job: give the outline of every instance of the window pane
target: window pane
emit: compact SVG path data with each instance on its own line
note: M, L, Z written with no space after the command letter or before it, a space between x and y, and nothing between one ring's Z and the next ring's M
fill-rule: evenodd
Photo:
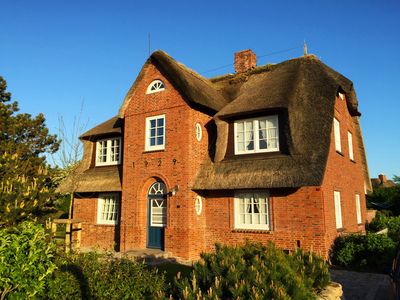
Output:
M156 127L156 120L154 119L152 120L150 120L150 127L152 128Z
M156 129L154 128L153 127L150 131L150 137L154 137L156 134Z
M162 136L163 134L163 130L164 130L162 126L161 128L157 128L157 134L158 136Z
M164 125L164 118L160 118L158 119L157 120L157 126L159 127L163 127Z
M163 145L163 137L161 136L162 137L157 137L157 145Z
M270 229L269 223L269 219L268 196L266 193L259 193L241 193L236 195L235 198L236 203L235 207L236 221L236 226L245 228L266 229Z
M150 139L150 146L155 146L155 138L153 137L151 138Z

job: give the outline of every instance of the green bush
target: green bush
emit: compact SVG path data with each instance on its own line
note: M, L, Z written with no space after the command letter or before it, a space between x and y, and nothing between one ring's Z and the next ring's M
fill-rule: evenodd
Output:
M161 298L164 294L164 278L163 274L158 274L157 270L147 270L144 265L125 258L119 259L114 258L110 255L99 254L95 252L80 254L74 254L59 258L57 261L58 269L48 281L47 298L51 299L151 299Z
M305 253L298 251L291 255L287 255L283 251L276 249L272 243L267 246L248 242L243 247L233 247L216 245L216 253L203 253L199 262L194 265L194 270L189 278L176 277L173 286L171 296L175 299L281 299L315 299L315 290L323 288L330 280L328 268L324 261L314 254Z
M53 244L48 242L48 238L43 227L31 222L24 222L15 227L0 229L0 298L17 299L33 298L43 293L45 287L46 279L51 276L56 267L52 260L55 252L55 248Z
M331 260L334 265L359 269L379 271L383 271L386 267L390 265L394 257L396 244L392 239L385 235L370 233L365 234L367 235L354 234L343 236L336 239L331 252Z
M389 216L388 216L384 213L378 211L375 217L369 225L369 230L375 232L388 228L388 236L393 240L396 242L400 241L400 216L395 217Z

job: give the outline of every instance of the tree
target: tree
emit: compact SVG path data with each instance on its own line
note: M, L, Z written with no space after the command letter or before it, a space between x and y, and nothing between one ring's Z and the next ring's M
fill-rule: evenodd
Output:
M0 75L0 223L4 223L10 225L17 223L27 218L33 217L38 215L45 210L50 202L52 195L50 191L54 186L51 179L45 159L44 153L54 153L59 148L59 141L56 135L50 135L43 114L33 117L29 114L25 113L18 113L19 110L17 101L11 102L11 93L6 91L7 85L5 80Z

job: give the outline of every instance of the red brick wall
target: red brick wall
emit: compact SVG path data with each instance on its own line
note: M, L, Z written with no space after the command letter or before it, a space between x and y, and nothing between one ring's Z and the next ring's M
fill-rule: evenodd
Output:
M331 143L329 153L329 157L323 182L322 188L324 195L325 217L327 232L327 247L329 247L335 238L339 235L341 231L336 229L334 197L334 190L339 191L341 195L341 207L342 213L343 231L348 232L357 232L365 230L366 211L366 207L361 156L353 122L353 118L350 115L347 106L346 101L336 97L334 116L340 122L341 154L336 152L333 122L332 118ZM357 225L355 193L360 195L362 223ZM349 157L348 130L353 134L353 145L354 161L351 161Z
M74 202L73 218L83 220L82 229L81 244L82 248L98 248L108 250L115 249L115 247L118 242L118 225L107 225L97 224L97 213L98 193L90 193L92 194L82 197L75 197Z
M281 190L270 190L270 196L272 231L254 230L235 230L234 225L234 193L230 191L211 192L205 202L206 229L206 251L212 251L216 242L233 245L244 243L247 239L264 243L272 240L278 247L289 250L295 249L299 243L302 248L325 254L326 252L324 236L324 226L322 193L319 187L304 187L297 190L279 189Z
M136 90L125 112L122 209L121 230L121 250L127 250L133 248L145 248L147 240L147 191L156 178L163 180L169 190L175 186L179 186L179 191L173 196L167 198L167 225L165 235L165 250L170 252L179 257L187 258L199 253L204 247L204 226L198 226L197 221L205 223L201 217L197 217L194 208L195 199L197 194L191 190L191 184L208 149L208 137L204 126L212 117L192 109L188 105L167 79L152 65L148 65L144 70L145 74L137 85ZM165 113L166 133L166 138L165 150L149 152L145 151L145 126L146 117L160 115ZM146 95L147 86L155 79L163 80L166 87L164 91ZM203 136L200 142L196 140L195 129L196 121L203 125ZM191 236L196 236L196 239L190 239ZM196 221L196 226L191 225Z

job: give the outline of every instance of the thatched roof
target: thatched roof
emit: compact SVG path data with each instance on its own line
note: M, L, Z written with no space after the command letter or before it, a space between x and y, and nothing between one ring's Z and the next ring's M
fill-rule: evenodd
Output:
M321 185L324 177L331 139L331 129L333 121L335 101L338 91L346 93L350 113L354 116L358 116L357 101L353 87L352 82L325 65L318 59L309 56L288 61L272 66L256 69L249 72L223 78L215 81L220 91L226 95L231 95L235 98L215 115L218 133L214 163L211 158L205 162L199 172L192 188L196 190L235 189L242 188L268 188L308 186ZM284 127L280 129L285 137L287 153L271 156L235 159L229 159L225 158L228 142L228 123L231 117L239 118L250 113L270 111L276 109L287 117Z
M121 135L123 126L123 119L119 118L115 116L91 129L84 133L79 137L82 139L90 139L93 137L97 137L99 136L112 134L117 135Z
M90 168L82 172L77 172L63 181L57 189L58 192L63 193L78 192L76 193L91 192L108 192L121 191L121 182L122 184L121 176L122 172L121 167L116 165L114 166L106 166L102 167Z
M94 137L106 134L121 134L125 111L129 104L135 97L136 87L143 77L149 65L154 64L179 92L191 107L205 111L210 115L217 113L214 117L218 133L214 157L208 157L202 165L192 186L193 190L205 190L251 188L268 188L314 186L322 184L329 152L331 128L333 121L335 100L338 92L345 93L348 109L354 120L356 133L360 147L365 178L369 179L363 142L358 120L359 113L357 99L352 82L311 55L287 61L274 65L267 65L233 75L227 75L212 79L206 79L173 59L163 51L156 51L149 57L125 98L118 115L83 134L82 139L90 140ZM228 147L229 122L236 118L241 118L254 113L270 114L272 110L285 118L281 129L285 151L279 154L260 156L245 156L235 159L231 159L225 155ZM121 189L120 173L103 168L86 169L82 181L82 191L101 191L105 188Z
M159 50L152 53L151 55L144 65L139 75L128 92L120 109L118 117L123 118L126 109L129 103L133 98L135 93L136 87L144 75L144 71L149 64L154 64L175 88L180 92L184 99L189 105L215 112L219 111L222 108L229 102L215 89L210 81L182 64L176 61L166 53L160 50Z

